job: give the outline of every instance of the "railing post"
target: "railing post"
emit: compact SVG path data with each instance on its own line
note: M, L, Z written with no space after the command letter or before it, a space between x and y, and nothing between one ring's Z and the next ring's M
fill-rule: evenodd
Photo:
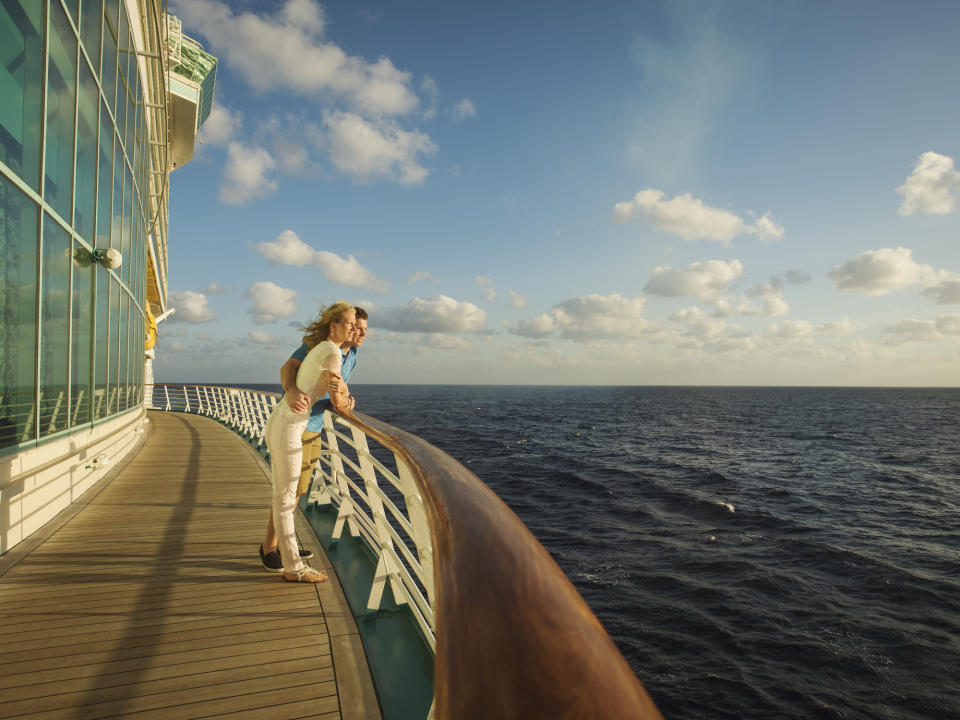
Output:
M339 539L342 533L344 523L346 520L352 536L359 536L359 528L354 516L356 512L344 471L333 422L332 415L328 410L324 412L324 428L327 442L331 456L331 471L336 480L340 491L341 503L331 537L335 540Z
M395 456L399 478L402 487L407 513L412 529L412 536L417 548L423 576L423 581L427 594L430 606L434 607L435 593L435 587L433 571L433 550L428 521L422 499L412 475L406 463L399 457Z
M367 604L367 612L376 611L380 606L385 583L389 578L395 602L399 604L407 603L406 593L399 578L399 569L394 559L395 549L390 533L383 503L379 495L379 489L373 465L370 461L370 455L365 433L357 427L351 427L354 446L358 458L368 503L373 517L379 556L371 590Z
M167 385L163 385L165 400L165 411L171 411L171 406L168 387Z

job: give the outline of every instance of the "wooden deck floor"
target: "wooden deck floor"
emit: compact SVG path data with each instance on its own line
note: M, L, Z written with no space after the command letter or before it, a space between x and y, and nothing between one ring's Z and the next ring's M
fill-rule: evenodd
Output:
M353 618L335 578L319 586L291 584L262 569L257 553L267 518L270 492L264 469L245 442L209 419L189 415L151 413L149 441L121 471L89 491L85 507L70 518L0 576L0 718L164 718L345 718L380 718ZM319 555L311 563L329 570L327 561L300 522L300 539Z

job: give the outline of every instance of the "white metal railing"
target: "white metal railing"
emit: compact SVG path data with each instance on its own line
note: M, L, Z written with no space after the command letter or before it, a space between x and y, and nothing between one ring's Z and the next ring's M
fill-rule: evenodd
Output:
M384 446L346 418L327 412L324 417L323 443L308 500L338 510L331 538L339 540L345 527L352 536L361 538L377 556L377 565L366 605L368 613L379 609L388 582L395 602L409 607L431 649L435 651L433 552L424 504L408 463L401 455ZM157 384L146 388L147 407L156 410L195 413L216 419L265 451L264 429L269 415L281 397L274 393L218 386Z

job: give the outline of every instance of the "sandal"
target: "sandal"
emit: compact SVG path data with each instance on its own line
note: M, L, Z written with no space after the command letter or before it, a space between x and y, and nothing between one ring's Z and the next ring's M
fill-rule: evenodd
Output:
M299 582L318 583L326 581L328 577L326 573L315 569L309 566L306 566L298 570L289 573L283 572L283 580L290 582Z

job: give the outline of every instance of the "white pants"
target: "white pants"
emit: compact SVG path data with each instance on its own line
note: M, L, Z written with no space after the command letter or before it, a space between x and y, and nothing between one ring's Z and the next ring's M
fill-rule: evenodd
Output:
M270 456L273 489L272 498L272 515L285 573L293 573L303 568L304 564L300 558L294 522L294 513L296 509L297 489L301 469L302 451L302 434L309 416L309 412L300 415L294 414L285 401L281 400L275 407L265 427L265 437Z

